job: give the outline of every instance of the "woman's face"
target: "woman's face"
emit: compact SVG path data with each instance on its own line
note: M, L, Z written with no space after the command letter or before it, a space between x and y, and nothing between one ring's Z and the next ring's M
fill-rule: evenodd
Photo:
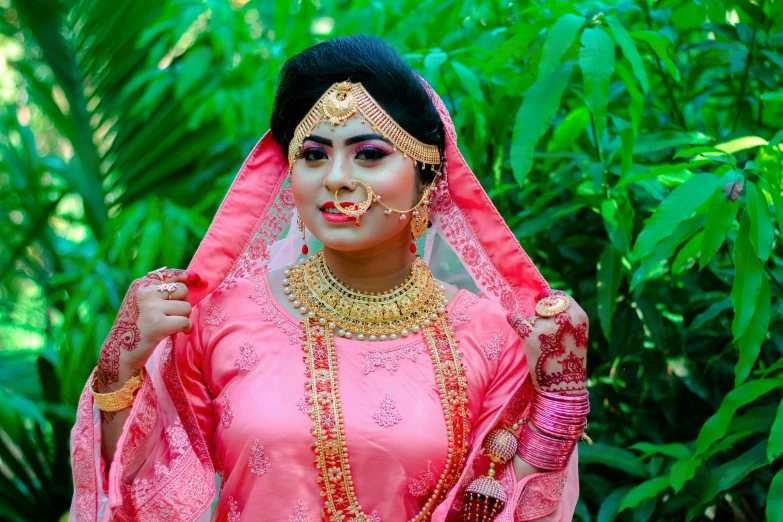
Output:
M362 184L350 181L357 180L369 185L385 204L394 209L407 210L418 202L419 189L416 172L412 160L393 148L392 144L374 132L369 124L361 122L361 114L349 118L345 126L339 125L332 130L329 124L320 124L305 141L293 168L291 185L296 206L307 229L328 248L348 252L376 249L385 245L406 245L410 240L410 213L406 213L405 219L400 219L400 214L385 215L383 206L374 203L360 221L361 227L354 226L354 220L336 211L333 207L337 190L340 203L360 203L366 201L367 193Z

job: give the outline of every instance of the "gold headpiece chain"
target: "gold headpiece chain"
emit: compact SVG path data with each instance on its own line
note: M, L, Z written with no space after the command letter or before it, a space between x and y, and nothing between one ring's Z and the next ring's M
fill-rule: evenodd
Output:
M407 132L388 115L359 82L355 83L345 81L333 84L321 97L296 128L288 150L289 170L292 169L298 153L303 143L322 122L328 122L333 130L337 124L346 125L348 119L358 112L362 115L362 123L369 122L375 132L379 133L406 157L410 157L415 164L428 165L439 165L441 161L440 149L436 146L423 143L412 136Z

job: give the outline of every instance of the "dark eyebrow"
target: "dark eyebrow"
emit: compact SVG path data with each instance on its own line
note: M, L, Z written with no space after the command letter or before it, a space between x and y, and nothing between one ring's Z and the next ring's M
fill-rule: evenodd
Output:
M389 141L378 134L363 134L347 138L344 142L344 146L349 146L363 141L380 140L392 145ZM333 144L332 140L314 134L307 137L304 141L313 141L328 146L332 146Z
M304 139L306 140L303 141L314 141L314 142L329 146L332 146L332 140L315 135L311 135Z
M348 138L344 141L344 145L347 146L364 141L376 140L380 140L385 142L391 146L391 142L386 139L382 136L378 134L362 134Z

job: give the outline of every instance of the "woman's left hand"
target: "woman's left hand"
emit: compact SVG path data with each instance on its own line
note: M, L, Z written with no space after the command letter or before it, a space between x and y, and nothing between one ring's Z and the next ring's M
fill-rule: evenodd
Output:
M551 290L541 295L542 299L548 298L556 302L564 298L568 300L568 308L553 317L544 317L538 316L525 319L521 316L510 314L507 319L524 343L527 359L534 385L541 390L552 392L579 393L586 391L586 365L588 330L588 319L586 313L571 297L560 291Z

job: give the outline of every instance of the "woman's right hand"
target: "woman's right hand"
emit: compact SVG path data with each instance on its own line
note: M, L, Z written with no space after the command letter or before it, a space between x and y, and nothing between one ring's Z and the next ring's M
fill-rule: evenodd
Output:
M131 285L124 299L114 323L100 351L94 390L103 393L121 388L127 378L136 373L144 366L157 345L165 338L180 332L189 333L193 328L190 320L191 306L188 301L188 286L201 284L201 280L195 273L183 270L172 270L163 268L149 273L146 277L135 280ZM160 287L162 283L172 284L170 293L165 287Z

